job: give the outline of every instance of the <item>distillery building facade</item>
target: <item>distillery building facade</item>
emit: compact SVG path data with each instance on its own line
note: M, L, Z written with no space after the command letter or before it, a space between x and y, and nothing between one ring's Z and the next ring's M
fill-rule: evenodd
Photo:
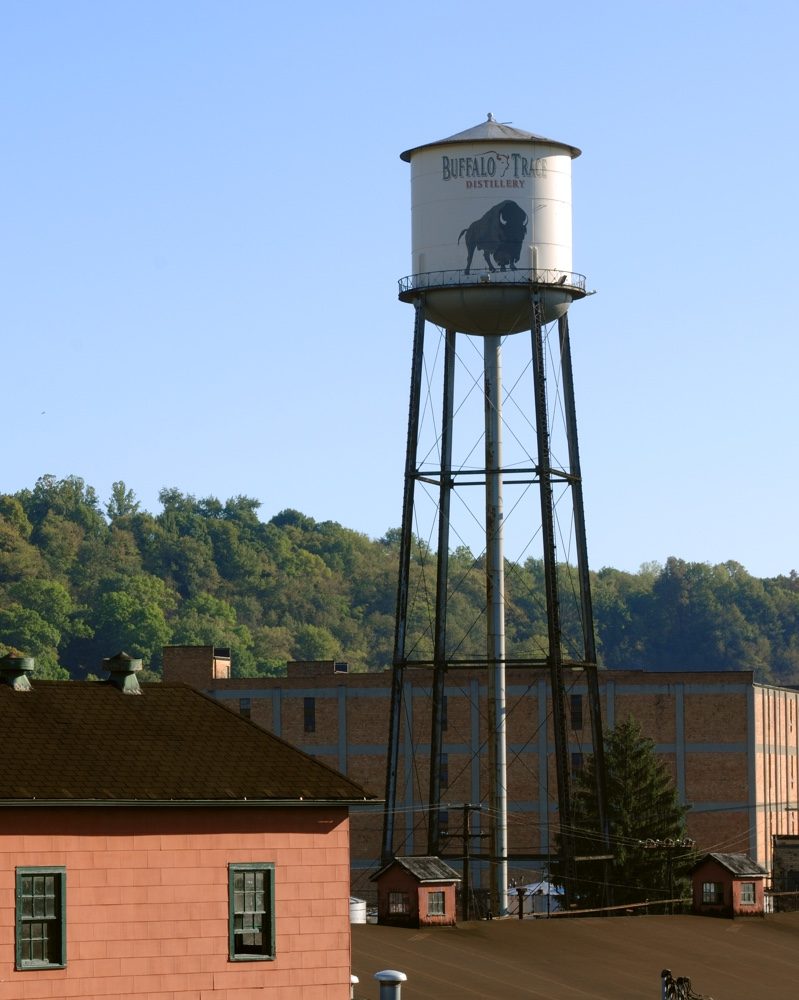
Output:
M699 851L743 852L770 870L773 836L799 833L797 776L799 691L755 683L752 671L706 672L599 671L604 728L633 716L673 774L680 801L688 806L687 831ZM164 649L164 680L187 682L332 766L374 792L381 792L385 781L391 673L349 673L346 663L331 661L289 663L286 676L275 678L232 678L228 651L215 647L172 646ZM545 867L555 848L558 815L551 707L547 674L543 670L507 669L508 778L508 845L511 871ZM452 856L461 854L465 804L485 803L488 775L488 693L485 671L470 669L449 670L445 687L442 781L448 808L442 809L441 826L449 830ZM398 781L400 790L396 821L403 854L425 854L431 680L420 670L407 672ZM382 807L374 803L351 813L352 884L358 888L380 867ZM585 675L576 670L567 688L570 757L573 771L579 770L591 746ZM477 838L485 821L477 808L469 813L470 832Z

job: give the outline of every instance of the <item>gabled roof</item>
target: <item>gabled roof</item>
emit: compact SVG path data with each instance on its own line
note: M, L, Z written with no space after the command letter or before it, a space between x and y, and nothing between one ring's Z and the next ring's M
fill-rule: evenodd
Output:
M708 853L694 865L693 872L710 860L714 860L728 870L732 875L739 876L760 875L764 876L768 874L767 870L743 853Z
M141 696L130 696L108 682L39 681L27 692L0 684L0 805L108 805L113 803L174 805L197 804L348 804L376 798L330 767L185 684L143 684Z
M445 882L461 881L461 876L453 869L439 858L435 856L404 856L395 858L390 862L382 867L370 880L376 881L381 875L395 865L403 868L421 883L430 882Z
M569 152L572 158L576 158L581 154L581 150L566 143L544 137L497 121L489 114L486 121L482 122L475 126L434 142L426 143L402 152L399 157L406 162L410 162L412 155L420 150L443 145L462 143L471 143L489 141L505 141L531 143L542 143L561 147Z

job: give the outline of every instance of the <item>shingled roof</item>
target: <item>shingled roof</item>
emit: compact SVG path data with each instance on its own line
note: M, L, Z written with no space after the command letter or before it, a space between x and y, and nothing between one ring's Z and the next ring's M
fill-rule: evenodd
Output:
M40 805L181 804L352 804L376 797L330 767L187 685L171 683L142 685L142 696L132 697L108 682L35 681L32 690L24 691L0 684L0 806Z
M707 854L695 864L692 870L695 871L711 859L724 867L732 874L736 876L751 876L755 875L764 876L769 873L766 869L743 853L711 853Z
M461 881L461 876L452 868L436 856L398 856L383 867L371 877L372 882L379 879L382 874L396 864L404 869L421 883L431 882L436 883L440 882Z

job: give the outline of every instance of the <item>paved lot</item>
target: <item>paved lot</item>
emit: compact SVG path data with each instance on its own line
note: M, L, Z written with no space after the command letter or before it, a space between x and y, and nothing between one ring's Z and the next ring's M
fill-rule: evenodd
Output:
M409 930L370 925L353 925L352 971L361 979L355 995L360 1000L379 1000L379 985L372 976L381 969L399 969L409 977L402 990L402 1000L460 1000L526 998L568 1000L660 1000L660 971L668 967L675 976L690 976L694 991L717 1000L794 1000L799 994L799 914L783 914L764 918L729 920L688 916L626 917L517 921L469 922L454 928Z

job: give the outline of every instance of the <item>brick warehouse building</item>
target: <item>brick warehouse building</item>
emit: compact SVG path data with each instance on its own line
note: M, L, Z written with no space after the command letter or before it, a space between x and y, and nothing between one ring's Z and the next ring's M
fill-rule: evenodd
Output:
M599 673L604 726L609 729L630 715L637 719L673 773L680 800L689 805L688 832L700 851L745 852L770 870L772 835L799 833L797 776L799 691L754 683L752 671L704 672L606 670ZM185 680L341 771L375 793L384 788L391 672L349 674L345 665L331 661L290 663L285 678L231 678L229 651L206 647L175 646L164 649L164 680ZM553 849L557 823L554 745L546 672L507 669L509 850L516 868L538 868ZM484 802L487 786L487 676L479 669L453 669L447 674L443 775L447 800L453 804ZM408 854L426 852L425 812L429 764L430 684L424 671L406 672L405 710L399 768L398 852ZM379 865L382 815L375 806L351 816L353 885L359 892ZM569 690L571 762L576 769L591 746L586 687L582 674L576 674ZM451 810L445 820L451 832L460 833L462 815ZM473 814L472 830L479 830L480 816ZM459 852L460 837L451 849Z

